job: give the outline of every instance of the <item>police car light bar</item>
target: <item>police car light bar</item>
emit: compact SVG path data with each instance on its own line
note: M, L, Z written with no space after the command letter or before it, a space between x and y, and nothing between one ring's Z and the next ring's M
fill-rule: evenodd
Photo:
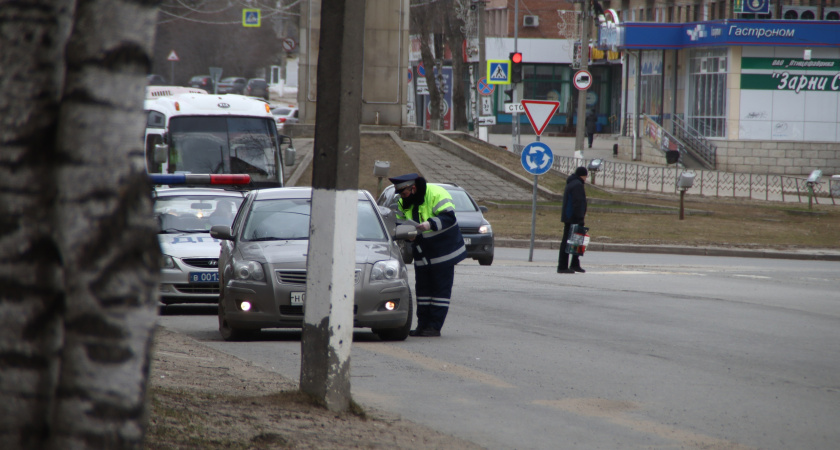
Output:
M162 185L177 185L181 184L190 185L244 185L250 183L250 175L246 174L150 174L150 178L153 184Z

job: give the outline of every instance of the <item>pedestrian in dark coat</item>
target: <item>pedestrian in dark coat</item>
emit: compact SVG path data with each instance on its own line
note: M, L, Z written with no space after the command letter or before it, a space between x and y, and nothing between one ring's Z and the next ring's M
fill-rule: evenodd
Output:
M588 140L588 147L592 149L592 145L597 126L597 115L591 109L587 114L585 121L585 130Z
M557 273L567 273L569 274L577 272L583 273L586 271L580 266L579 255L573 255L571 261L571 265L569 265L569 256L566 251L572 225L577 224L584 227L584 220L587 208L587 203L584 185L588 175L588 170L584 167L578 167L574 173L567 178L562 207L561 220L564 224L563 234L559 254Z

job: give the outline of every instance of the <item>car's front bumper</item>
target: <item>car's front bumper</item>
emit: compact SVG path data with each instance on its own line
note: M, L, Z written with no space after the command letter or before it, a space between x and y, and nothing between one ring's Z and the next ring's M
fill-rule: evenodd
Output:
M468 257L474 259L481 259L492 258L494 254L494 239L493 235L488 233L484 234L468 234L462 233L465 240Z
M161 273L161 280L159 286L160 301L165 304L190 303L218 303L220 288L217 279L218 271L201 268L194 268L178 263L180 267L176 269L163 269ZM203 281L190 282L190 274L202 274L198 278Z
M264 282L233 280L227 281L224 294L225 316L230 327L241 329L276 328L299 328L303 325L304 305L292 305L291 298L293 293L306 292L305 273L293 283L281 281L281 272L296 272L277 270L272 273L271 279ZM360 280L356 286L354 294L354 327L365 328L397 328L404 325L408 317L410 297L410 290L407 279L400 278L392 281L372 283ZM389 312L382 307L389 300L395 301L398 306ZM241 307L243 302L250 303L250 310L244 312ZM369 272L359 276L369 277Z

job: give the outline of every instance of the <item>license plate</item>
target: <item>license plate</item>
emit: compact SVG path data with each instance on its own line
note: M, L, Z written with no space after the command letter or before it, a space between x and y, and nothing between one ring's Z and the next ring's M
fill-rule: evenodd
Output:
M466 237L462 239L464 239L465 246L466 245L471 245L471 238Z
M292 292L291 295L291 305L303 305L305 300L305 292Z
M189 283L219 283L218 272L189 272Z

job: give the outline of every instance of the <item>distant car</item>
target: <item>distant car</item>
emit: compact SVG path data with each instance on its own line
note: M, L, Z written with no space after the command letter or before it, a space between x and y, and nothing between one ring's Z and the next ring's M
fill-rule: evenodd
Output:
M154 74L151 74L147 75L147 84L148 86L159 85L167 85L167 83L164 77L160 75Z
M174 188L158 187L153 192L154 214L159 226L158 238L163 256L160 287L160 301L166 305L180 303L218 303L219 294L218 261L220 250L220 241L211 237L209 231L212 225L230 225L237 210L244 198L244 193L240 191L212 188Z
M216 226L211 229L211 236L223 240L219 259L220 293L218 315L220 332L225 341L246 338L263 328L302 328L304 308L309 299L305 298L307 277L321 274L307 274L307 259L309 251L309 231L312 188L290 187L253 190L249 192L232 226ZM381 213L393 214L388 209L378 207L368 192L360 189L357 196L357 227L355 255L354 327L369 328L384 341L406 340L412 323L413 308L407 270L394 239L409 236L394 226L392 215L389 222Z
M212 95L214 92L214 88L213 79L208 75L199 75L191 78L190 82L187 85L191 87L203 89Z
M299 111L297 107L291 106L281 106L272 108L271 113L274 115L278 132L282 130L285 124L289 123L291 124L298 123L299 117Z
M221 79L218 84L217 91L218 94L224 94L228 93L237 94L243 94L247 83L247 79L240 77L226 77L228 78Z
M269 88L267 83L264 79L260 78L254 78L249 80L245 88L244 95L262 98L269 101Z
M468 192L461 187L454 184L446 184L430 183L443 187L449 192L453 199L456 217L467 249L468 257L477 260L480 265L491 265L494 258L494 236L491 224L484 218L483 213L487 212L487 206L479 206ZM399 197L395 194L393 185L386 188L378 199L378 204L396 210Z

